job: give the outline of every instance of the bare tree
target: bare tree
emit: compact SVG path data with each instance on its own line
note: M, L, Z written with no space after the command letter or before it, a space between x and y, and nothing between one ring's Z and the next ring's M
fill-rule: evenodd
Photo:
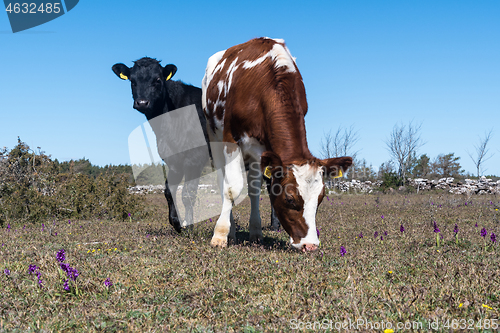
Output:
M357 161L356 157L359 151L359 150L356 151L352 149L359 140L359 136L353 125L348 128L343 129L339 126L337 130L332 134L332 130L324 134L324 136L321 140L320 153L323 158L330 158L342 156L351 156L353 160L353 163L346 176L351 179L354 175L356 169ZM331 186L332 180L328 179L328 185Z
M409 168L414 161L418 149L424 144L422 141L420 136L421 124L415 125L411 121L407 126L402 124L400 125L396 124L391 132L390 137L386 142L387 147L392 157L395 161L399 177L404 184L407 172Z
M353 151L353 147L359 140L359 136L353 125L348 128L343 129L339 126L335 133L333 135L331 130L327 133L324 134L324 138L321 139L321 143L320 152L323 158L329 158L343 156L351 156L355 160L356 156L359 151Z
M494 154L488 155L489 150L487 146L492 136L492 130L488 131L490 132L485 133L485 134L484 138L480 139L480 141L478 145L474 146L474 147L476 151L475 155L472 154L468 152L468 154L473 161L475 166L476 166L477 172L477 177L479 178L481 174L481 172L482 166L484 162L491 158ZM485 170L484 168L482 171L484 172Z

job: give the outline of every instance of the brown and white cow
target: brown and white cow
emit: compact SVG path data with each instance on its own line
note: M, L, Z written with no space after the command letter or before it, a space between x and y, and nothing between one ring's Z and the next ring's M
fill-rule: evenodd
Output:
M319 244L315 220L318 207L324 196L323 173L337 175L346 170L352 163L351 156L321 160L314 157L308 149L304 117L307 112L306 94L302 78L294 59L282 39L258 38L217 53L210 57L202 84L202 105L206 116L209 136L212 146L214 161L219 169L219 184L221 188L223 204L222 211L215 228L211 245L225 247L228 237L235 239L235 227L230 218L234 200L240 195L244 185L242 165L249 167L247 178L251 207L249 229L251 241L261 241L262 235L259 202L262 172L272 177L271 200L281 223L290 236L292 246L303 251L316 250Z

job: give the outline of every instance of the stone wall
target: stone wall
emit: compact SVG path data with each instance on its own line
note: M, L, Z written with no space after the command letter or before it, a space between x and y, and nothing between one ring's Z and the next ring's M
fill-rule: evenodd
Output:
M455 182L455 178L442 178L438 180L431 180L420 178L414 179L408 178L409 185L415 188L419 192L437 189L441 189L453 194L500 194L500 180L494 181L483 176L478 180L465 179L465 182ZM368 181L363 182L358 180L342 181L331 181L326 184L327 188L345 192L371 193L379 189L383 182L379 181L374 182ZM164 185L140 185L128 188L131 194L163 193L164 189ZM207 189L214 193L216 192L208 185L204 185L200 184L199 189Z

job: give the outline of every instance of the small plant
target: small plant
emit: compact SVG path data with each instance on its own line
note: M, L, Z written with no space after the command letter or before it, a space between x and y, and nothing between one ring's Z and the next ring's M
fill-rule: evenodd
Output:
M38 266L34 265L30 265L28 269L29 274L31 275L33 274L37 276L38 282L39 287L43 287L43 282L41 278L41 274Z
M436 222L434 220L434 233L436 233L436 244L439 249L440 242L439 244L440 236L439 238L440 234L440 229L438 227Z
M67 291L71 290L70 283L74 284L75 294L77 295L79 294L78 287L76 283L76 280L79 275L78 269L73 268L68 264L63 262L66 260L65 251L66 250L62 249L57 252L56 257L57 261L60 263L60 267L59 272L61 281L64 280L63 285L63 289ZM64 273L67 273L65 278Z
M347 258L345 256L346 252L347 252L344 246L341 246L340 249L340 253L341 257L344 257L345 261L345 265L347 261Z

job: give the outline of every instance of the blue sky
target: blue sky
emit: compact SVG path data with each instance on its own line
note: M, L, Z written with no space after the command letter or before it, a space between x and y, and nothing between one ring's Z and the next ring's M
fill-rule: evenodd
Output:
M57 19L24 32L12 34L6 13L0 14L0 59L2 78L0 82L0 146L14 147L18 136L33 148L38 146L59 160L86 158L97 165L129 163L127 136L146 119L133 109L129 82L118 79L111 70L113 63L122 62L130 66L133 60L146 56L162 59L162 64L173 63L179 68L175 78L200 87L207 60L215 52L260 36L284 38L304 78L309 106L306 123L309 146L314 154L319 155L321 137L329 130L353 125L361 137L355 148L361 157L376 168L390 158L385 143L395 123L422 123L421 137L426 143L419 151L432 157L452 152L459 156L466 171L476 172L468 154L486 131L494 130L489 152L496 154L485 164L487 174L500 174L500 1L324 1L239 1L81 1L73 10Z

